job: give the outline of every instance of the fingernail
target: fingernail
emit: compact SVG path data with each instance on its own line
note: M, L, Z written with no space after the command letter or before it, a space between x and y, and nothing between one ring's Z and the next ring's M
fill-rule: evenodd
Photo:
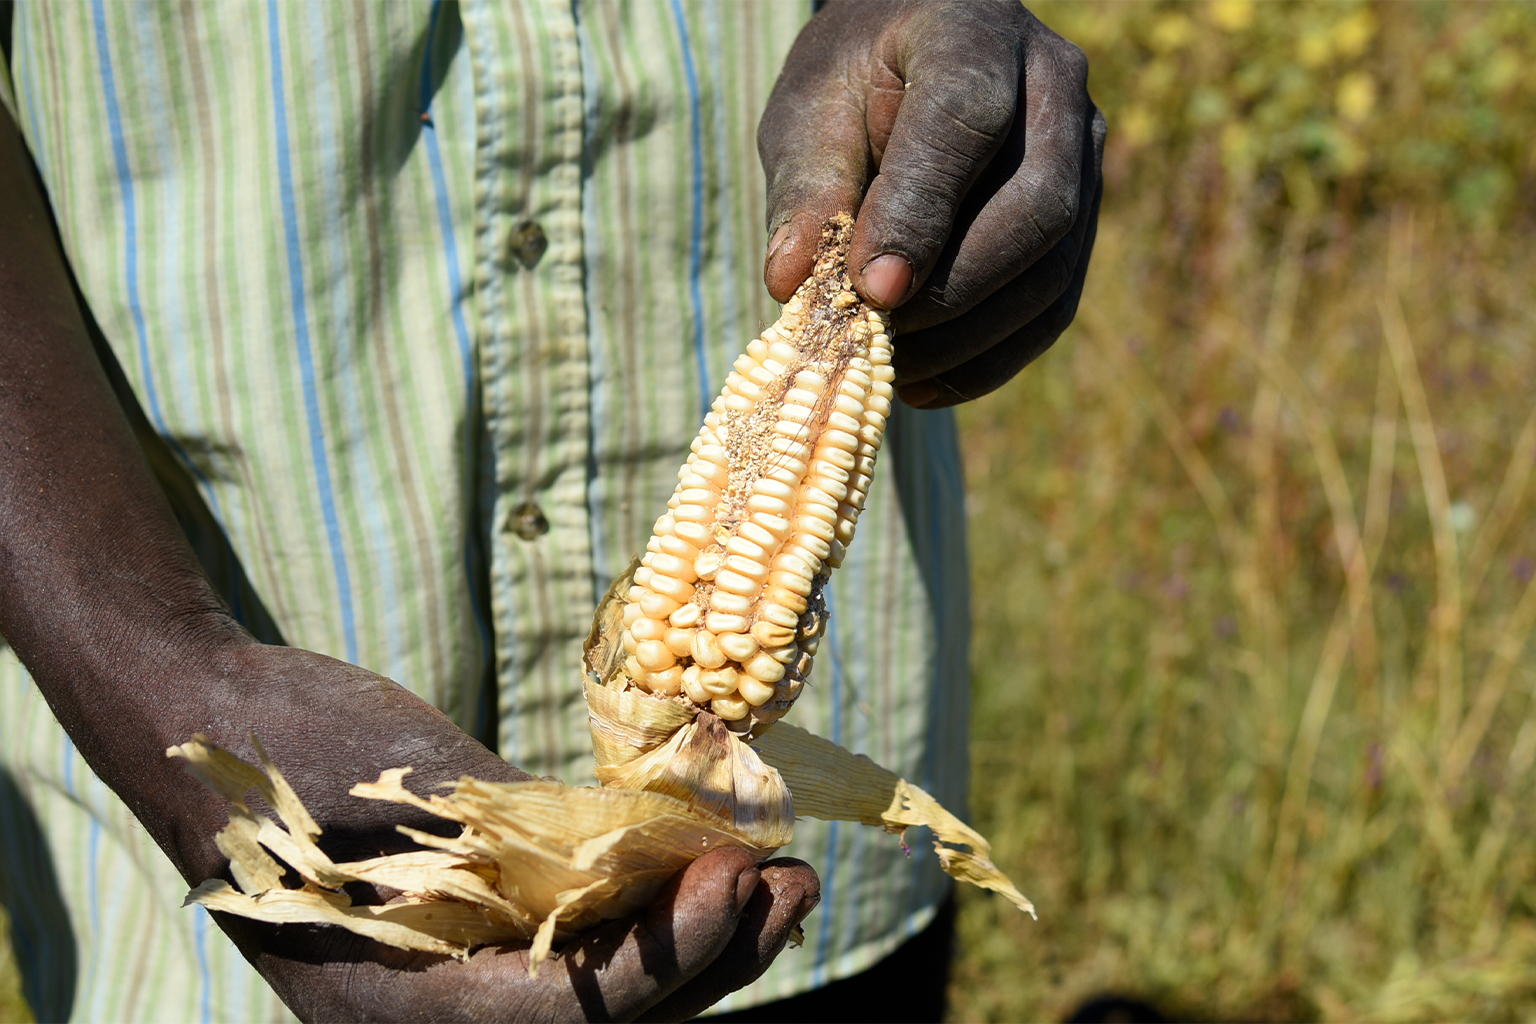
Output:
M743 913L748 902L757 888L762 874L755 867L742 872L738 877L736 885L736 910L738 914Z
M892 308L905 298L913 277L912 264L900 254L888 253L877 257L864 266L862 273L864 295L878 305L887 308Z
M778 228L771 237L768 244L768 252L764 262L771 262L784 242L788 238L791 226L787 223Z
M941 391L937 386L927 381L921 381L902 386L897 389L897 393L901 400L911 406L922 409L940 397Z

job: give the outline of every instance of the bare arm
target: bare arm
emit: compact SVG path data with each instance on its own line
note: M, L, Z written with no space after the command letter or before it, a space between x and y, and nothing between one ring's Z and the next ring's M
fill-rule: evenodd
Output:
M227 869L212 840L227 810L163 756L165 748L201 731L250 758L249 732L258 734L322 826L333 857L349 858L402 849L397 822L438 830L442 823L345 795L353 782L408 763L418 792L463 774L502 780L528 778L455 727L446 717L390 680L311 652L259 644L233 621L202 572L143 456L93 350L23 144L9 117L0 112L0 631L26 665L56 715L92 768L127 804L191 884ZM582 940L606 965L601 971L544 971L535 982L526 976L523 957L490 951L464 964L389 950L333 929L278 929L222 917L219 922L299 1016L332 1019L414 1015L463 1019L629 1018L644 1012L690 1015L762 972L818 897L814 872L793 864L756 868L741 851L722 851L694 862L644 915L607 925Z

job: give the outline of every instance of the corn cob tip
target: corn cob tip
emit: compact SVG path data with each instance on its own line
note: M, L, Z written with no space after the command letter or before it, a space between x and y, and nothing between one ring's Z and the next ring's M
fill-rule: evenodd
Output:
M659 518L624 601L621 641L626 675L636 686L658 696L677 699L714 714L739 733L753 735L786 713L804 686L827 623L822 594L832 570L842 563L864 505L893 395L889 323L884 313L861 302L846 268L854 221L844 213L826 223L811 275L784 307L780 319L751 342L736 362L695 439L666 512Z

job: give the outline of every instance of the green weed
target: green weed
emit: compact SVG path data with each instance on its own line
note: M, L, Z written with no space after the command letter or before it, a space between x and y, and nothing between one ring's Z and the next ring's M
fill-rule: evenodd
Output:
M1041 908L1038 925L983 897L966 896L951 1014L955 1020L1061 1019L1085 998L1110 989L1150 999L1166 1013L1198 1019L1507 1019L1536 1017L1536 855L1529 841L1536 784L1536 665L1525 643L1536 620L1536 535L1529 478L1536 456L1536 316L1528 295L1535 276L1536 7L1526 5L1256 4L1219 0L1208 4L1038 4L1031 9L1090 53L1093 92L1112 126L1100 237L1078 321L1051 353L996 396L964 408L976 612L973 812L1005 868Z

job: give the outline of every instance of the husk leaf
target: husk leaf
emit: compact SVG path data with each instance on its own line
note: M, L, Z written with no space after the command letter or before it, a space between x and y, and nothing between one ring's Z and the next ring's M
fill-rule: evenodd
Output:
M231 819L216 841L229 859L238 888L215 878L190 891L186 901L269 923L333 924L397 947L462 957L482 944L531 940L534 970L554 946L606 920L627 916L647 906L666 881L706 851L725 845L741 847L761 860L771 853L735 831L703 818L681 800L655 792L565 786L555 782L491 783L463 777L446 796L419 797L402 785L409 768L388 770L375 782L356 785L353 796L414 805L464 827L452 840L402 827L401 831L430 849L343 863L333 862L314 841L322 834L292 790L268 762L266 775L200 735L166 753L189 760L200 780L231 800ZM356 906L339 887L354 881L390 886L403 894L386 906ZM278 811L287 828L249 811L243 796L253 787ZM284 888L284 863L303 879L299 888Z

